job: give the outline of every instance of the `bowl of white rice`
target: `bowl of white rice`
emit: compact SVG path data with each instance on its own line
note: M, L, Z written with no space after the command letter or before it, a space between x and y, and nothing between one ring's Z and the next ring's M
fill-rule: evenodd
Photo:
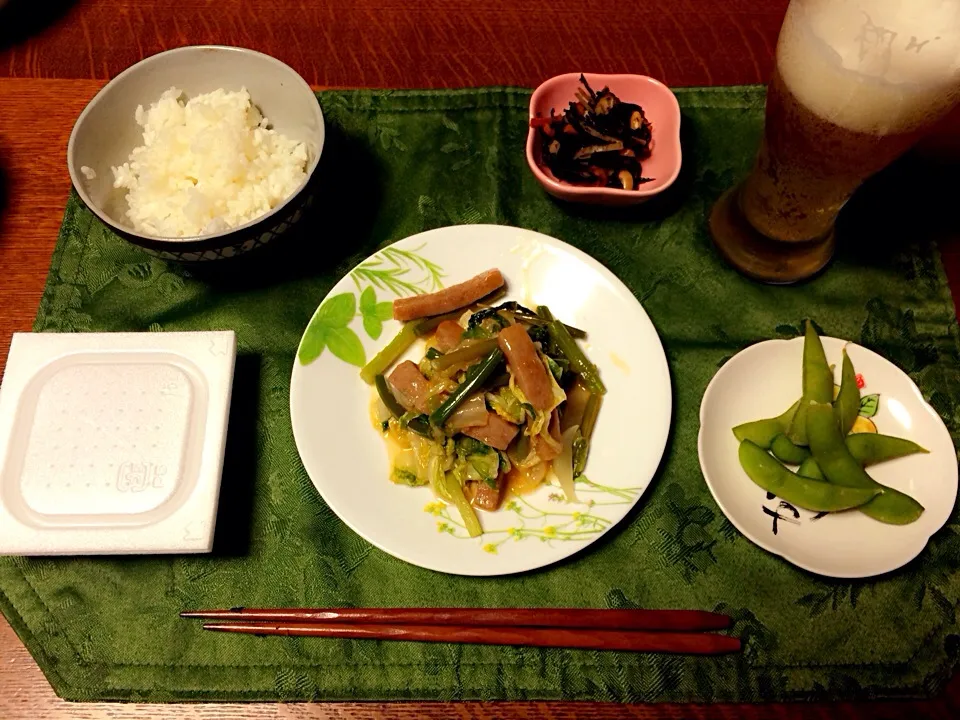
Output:
M91 100L76 122L68 143L68 166L73 185L84 203L120 236L161 258L186 262L207 261L235 257L272 242L298 224L313 201L313 180L325 139L323 115L314 92L295 71L275 58L247 49L221 46L188 46L160 53L133 65L113 79Z

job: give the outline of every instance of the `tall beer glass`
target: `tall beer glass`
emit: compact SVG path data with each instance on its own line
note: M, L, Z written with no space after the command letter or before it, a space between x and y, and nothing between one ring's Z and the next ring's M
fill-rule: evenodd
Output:
M745 274L767 282L790 283L811 276L828 262L835 246L834 225L838 213L860 183L904 152L960 99L960 0L791 0L777 44L775 69L767 91L765 136L752 172L741 184L723 195L711 213L710 230L715 242L727 260Z

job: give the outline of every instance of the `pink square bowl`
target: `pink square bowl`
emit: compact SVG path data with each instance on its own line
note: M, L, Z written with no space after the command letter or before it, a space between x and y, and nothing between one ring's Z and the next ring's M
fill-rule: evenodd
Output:
M601 187L579 186L557 180L542 161L540 144L535 127L529 129L526 146L526 158L532 172L547 192L562 200L602 205L623 206L642 203L669 187L677 179L681 167L680 124L680 109L676 98L666 85L648 76L631 74L583 74L595 92L606 86L623 101L639 104L652 125L651 155L642 161L643 175L654 179L634 190ZM561 114L575 97L579 82L580 73L569 73L548 79L534 91L530 103L529 117L549 116L551 109Z

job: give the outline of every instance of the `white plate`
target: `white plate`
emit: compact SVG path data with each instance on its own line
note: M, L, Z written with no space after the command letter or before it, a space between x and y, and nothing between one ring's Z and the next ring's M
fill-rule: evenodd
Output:
M321 355L311 360L319 346L309 328L301 342L291 379L291 417L296 444L306 469L324 500L345 523L369 542L398 558L429 569L464 575L499 575L535 569L570 556L601 536L629 512L651 481L664 451L671 417L671 387L665 355L653 325L628 288L598 262L563 242L531 231L502 226L470 225L437 229L401 240L363 262L334 287L310 322L327 338ZM459 514L436 501L429 488L407 488L390 483L386 447L368 416L374 391L359 378L358 368L398 332L400 323L376 320L376 300L385 318L394 297L461 282L484 270L498 267L508 281L508 297L529 306L547 304L559 319L587 330L586 353L598 365L608 391L600 414L586 473L593 484L578 484L579 505L563 503L558 488L545 486L496 513L480 513L485 535L470 540L458 525ZM422 347L415 347L407 356L420 358Z
M235 335L231 332L15 334L0 395L0 554L96 554L209 552L212 547L235 356Z
M909 377L889 361L868 349L827 336L822 340L828 361L836 366L836 379L839 383L841 352L845 345L857 373L862 375L866 384L860 395L879 394L879 410L872 420L880 433L909 439L931 451L872 466L867 472L877 481L913 496L926 510L913 524L901 526L886 525L855 511L832 513L813 521L815 514L801 509L799 522L777 521L778 533L773 533L773 518L762 511L763 506L777 512L779 500L766 500L766 493L749 479L738 463L738 443L730 429L741 423L780 414L800 396L803 338L762 342L744 350L725 363L709 384L700 406L699 461L709 489L726 517L752 542L802 568L821 575L844 578L870 577L897 569L921 553L931 535L941 528L952 513L958 490L958 471L955 450L946 426ZM781 509L780 515L793 515Z

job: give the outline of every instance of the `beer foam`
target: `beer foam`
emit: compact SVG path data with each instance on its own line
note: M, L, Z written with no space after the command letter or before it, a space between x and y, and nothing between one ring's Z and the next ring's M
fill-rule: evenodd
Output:
M853 131L877 134L907 133L945 113L960 97L960 0L793 0L787 11L777 47L777 69L783 81L800 103L822 118Z

